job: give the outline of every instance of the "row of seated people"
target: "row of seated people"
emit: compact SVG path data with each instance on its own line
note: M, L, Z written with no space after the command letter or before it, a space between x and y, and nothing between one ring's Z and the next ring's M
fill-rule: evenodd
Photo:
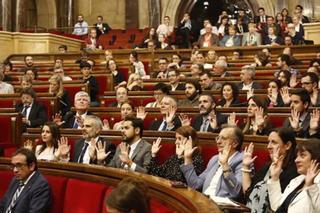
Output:
M243 142L243 134L241 130L234 126L223 127L216 139L219 154L214 155L210 160L206 169L203 160L197 147L197 133L191 126L184 126L176 129L175 154L170 157L163 164L159 165L156 158L161 148L161 137L153 142L152 146L141 138L143 130L143 121L138 118L127 116L123 122L121 132L123 140L116 149L114 145L100 137L100 133L103 127L100 119L95 116L86 116L82 130L82 139L75 141L73 153L66 137L59 138L59 128L53 123L47 123L42 127L41 134L42 143L35 148L38 159L49 160L57 160L65 162L70 160L74 162L115 167L160 176L171 180L182 181L192 188L201 191L215 200L219 197L226 197L243 202L254 210L261 211L271 207L273 211L291 208L307 208L312 212L318 212L317 198L319 193L318 173L319 169L317 165L319 154L314 151L319 149L319 141L313 139L297 145L293 128L284 128L277 130L272 130L269 135L267 148L269 152L272 164L268 163L253 177L253 163L255 159L253 156L254 144L251 144L242 151L241 146ZM307 194L292 202L292 200L286 201L287 196L292 192L291 187ZM29 149L33 149L33 142L27 141L24 146ZM311 196L306 195L312 192Z

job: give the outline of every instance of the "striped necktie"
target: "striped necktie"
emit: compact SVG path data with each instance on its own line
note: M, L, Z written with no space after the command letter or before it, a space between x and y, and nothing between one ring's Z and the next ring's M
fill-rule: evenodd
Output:
M25 183L21 182L20 181L19 186L14 194L12 198L12 200L9 206L6 211L6 213L11 213L13 209L16 204L16 202L21 193L23 189L24 184Z

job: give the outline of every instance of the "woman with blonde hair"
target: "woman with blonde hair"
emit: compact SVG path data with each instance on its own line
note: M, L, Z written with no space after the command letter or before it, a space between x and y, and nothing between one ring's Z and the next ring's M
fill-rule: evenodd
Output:
M68 93L68 91L64 90L63 83L62 79L60 75L53 75L49 80L49 93L55 96L58 100L58 111L62 116L66 114L69 110L70 112L70 99Z

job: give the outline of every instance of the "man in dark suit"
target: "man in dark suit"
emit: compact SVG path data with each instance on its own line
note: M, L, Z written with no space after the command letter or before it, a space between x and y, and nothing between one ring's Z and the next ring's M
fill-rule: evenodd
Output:
M220 83L214 82L213 77L213 76L210 71L205 71L201 73L200 72L200 77L199 82L201 86L202 90L202 91L209 90L220 90L222 85Z
M213 97L208 93L209 94L202 94L199 99L199 109L200 115L196 116L192 123L192 126L195 130L203 132L219 132L221 128L221 125L227 123L227 121L228 117L216 112L215 109L215 102Z
M241 74L240 72L241 83L238 84L238 89L241 90L242 90L261 89L262 87L259 83L255 82L254 81L255 73L255 69L254 67L249 65L246 65L242 67Z
M84 120L83 124L82 133L82 139L77 140L75 144L72 161L74 162L88 164L96 164L105 165L109 163L113 156L115 151L115 145L110 142L105 140L99 136L104 124L102 122L97 116L92 115L88 115ZM96 150L97 147L104 150L105 155L100 155Z
M260 26L266 23L267 21L267 17L268 17L265 13L265 9L262 7L261 6L258 10L258 16L256 16L254 17L254 21L255 23L260 25Z
M291 116L284 121L283 127L290 128L291 128L295 131L296 135L296 137L306 138L311 137L315 135L319 135L319 124L317 127L313 128L313 126L310 130L311 119L312 115L308 111L311 101L310 96L307 90L305 89L296 89L298 90L291 91L291 97L290 95L291 103L290 107L291 109ZM315 120L318 121L315 123L319 123L319 117Z
M51 192L50 187L47 181L40 173L37 169L37 161L35 156L33 152L29 150L24 148L19 148L13 155L11 162L11 166L13 170L15 176L12 180L8 188L8 189L0 203L0 213L12 213L39 212L43 213L50 212L51 199Z
M163 97L163 98L160 105L160 111L163 117L163 119L159 119L152 122L149 129L151 130L160 131L174 131L181 126L181 122L178 116L176 116L177 105L177 101L172 97L167 95Z
M110 104L109 107L118 107L120 108L122 103L127 102L128 100L128 89L125 87L121 86L116 89L116 99L117 101Z
M107 23L103 23L103 18L100 14L97 18L97 23L95 24L94 25L96 29L97 33L97 38L99 38L99 36L103 34L107 34L111 29L111 28Z
M54 118L54 120L57 124L63 128L68 128L81 129L83 125L84 118L88 115L92 115L92 113L88 111L90 103L90 98L89 94L83 91L78 91L80 92L77 92L74 98L74 106L76 110L75 112L71 111L67 112L61 121L61 117L59 115Z
M124 142L118 145L115 155L111 161L108 166L117 168L121 168L143 173L147 173L148 169L151 159L151 146L147 141L142 140L143 128L143 120L138 118L129 116L125 118L125 120L123 123L121 133L122 131L122 137Z
M45 107L40 103L36 101L36 95L35 91L31 88L26 88L25 90L24 88L20 94L21 99L21 103L17 105L16 106L15 108L17 112L21 112L23 116L22 120L24 127L24 128L33 127L31 128L38 127L39 127L44 124L47 120L47 115Z

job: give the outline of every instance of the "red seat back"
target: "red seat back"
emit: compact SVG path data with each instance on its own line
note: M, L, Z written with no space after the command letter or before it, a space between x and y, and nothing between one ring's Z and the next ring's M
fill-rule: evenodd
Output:
M9 171L0 171L0 199L1 200L7 190L13 176L13 172Z
M68 213L98 213L102 212L102 205L104 198L105 192L108 187L106 185L102 184L85 181L73 179L69 179L66 189L64 204L63 212Z
M51 213L61 213L64 205L64 200L66 187L68 179L69 178L59 176L47 175L45 176L51 188L52 194L52 200Z

